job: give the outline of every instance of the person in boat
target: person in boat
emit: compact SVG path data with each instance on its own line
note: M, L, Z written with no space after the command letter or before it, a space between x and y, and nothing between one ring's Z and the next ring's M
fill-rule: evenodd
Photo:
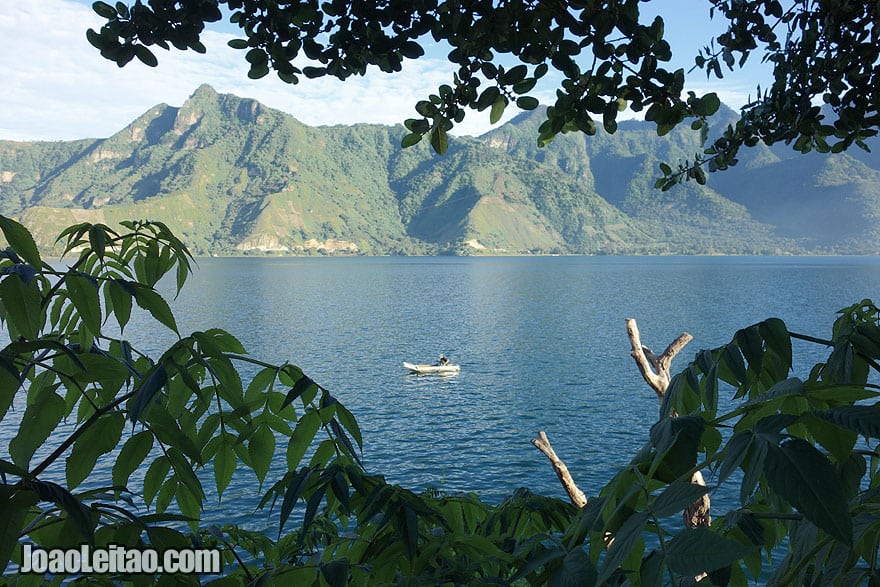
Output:
M449 364L449 360L442 354L441 354L437 362L435 362L435 366L444 366L448 364Z

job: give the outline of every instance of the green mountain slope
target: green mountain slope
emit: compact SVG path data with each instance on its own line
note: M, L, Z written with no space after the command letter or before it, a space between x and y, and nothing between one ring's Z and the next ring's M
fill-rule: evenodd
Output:
M677 163L700 149L697 133L684 129L659 138L649 123L623 122L615 135L564 135L540 150L534 143L542 112L526 113L479 138L454 138L445 157L434 155L424 143L403 151L399 146L404 127L369 125L309 127L256 101L218 93L202 85L180 108L159 104L108 139L46 143L0 142L0 212L21 217L46 248L65 225L81 221L113 223L130 217L164 220L199 254L281 253L407 254L449 252L466 254L577 253L755 253L785 251L879 252L876 218L880 211L879 173L876 156L799 157L782 150L758 147L743 154L741 164L726 173L713 175L706 187L691 182L662 194L652 188L661 162Z

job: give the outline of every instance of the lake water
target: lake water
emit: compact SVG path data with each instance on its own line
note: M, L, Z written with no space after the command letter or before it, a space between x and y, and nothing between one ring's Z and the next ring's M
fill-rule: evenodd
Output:
M681 369L699 350L727 343L737 329L772 316L782 318L793 331L827 338L836 310L865 298L880 298L880 259L853 257L689 257L395 258L270 258L204 259L174 306L182 332L221 326L236 335L255 357L274 362L291 361L339 398L357 417L364 433L364 462L369 471L417 491L433 485L447 492L473 491L494 502L522 485L536 492L565 497L547 460L528 441L543 429L581 488L591 496L644 444L659 409L655 393L643 382L629 354L624 318L637 318L644 344L660 351L683 330L695 336L672 366ZM206 504L206 521L267 524L266 513L252 513L257 500L254 477L241 473L226 492L221 506ZM462 366L459 376L408 376L401 362L432 362L442 352ZM822 358L823 348L797 343L795 354L808 350L802 366ZM127 333L132 339L155 336L153 327L135 322ZM279 443L277 459L283 465L286 444ZM156 351L171 339L154 338Z

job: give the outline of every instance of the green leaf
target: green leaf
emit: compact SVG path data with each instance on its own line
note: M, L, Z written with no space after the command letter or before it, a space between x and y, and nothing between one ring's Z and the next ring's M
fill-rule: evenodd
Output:
M760 323L758 326L760 334L764 340L768 349L773 351L781 357L787 367L791 367L792 355L791 339L785 323L781 319L775 318L771 318Z
M297 423L290 438L287 449L287 464L289 470L296 470L299 466L300 462L313 441L321 423L320 415L315 409L310 409L303 415Z
M136 45L134 49L135 51L135 55L141 62L150 67L154 67L158 66L158 61L154 54L146 46L140 45Z
M528 69L525 65L522 64L515 66L502 75L500 81L504 85L513 85L522 81L528 73Z
M662 468L666 470L670 481L682 475L696 464L697 451L705 423L701 416L683 416L675 418L665 418L653 425L650 431L651 442L656 449L657 454L651 469L659 472Z
M135 300L138 306L146 310L158 321L176 333L178 333L176 322L173 314L165 299L151 288L138 284L135 288L134 292Z
M851 454L857 440L858 436L854 431L847 430L811 414L806 414L800 418L814 439L832 455L837 462L842 462L848 459Z
M408 148L413 146L417 144L421 141L423 135L420 133L415 133L415 132L406 135L402 140L401 143L402 148Z
M0 566L5 570L15 548L19 545L21 531L25 524L25 520L29 513L30 508L36 505L38 500L36 494L32 491L4 484L0 486L0 510L3 514L0 518Z
M753 326L740 330L735 334L735 339L743 355L748 362L750 367L756 370L760 369L764 351L761 336L760 337L758 326Z
M197 496L193 495L187 485L179 482L174 493L174 497L182 514L187 518L190 527L194 532L198 527L198 521L200 518L201 506L201 502Z
M334 560L328 563L321 564L320 569L322 576L330 587L345 587L348 583L351 565L347 559L343 558Z
M749 432L737 432L729 441L723 452L723 458L718 477L718 483L720 484L742 464L754 439L754 435Z
M503 95L499 95L492 105L490 113L490 124L494 124L498 122L501 118L508 103L507 99Z
M223 491L227 488L231 480L237 465L237 460L235 452L230 444L226 442L221 442L213 461L215 479L218 495L218 502L222 497Z
M143 380L130 401L129 410L129 419L134 422L138 420L155 395L165 386L168 380L168 374L163 364L156 364Z
M125 282L120 280L113 280L107 282L105 286L105 294L109 299L112 310L120 327L120 331L123 331L129 320L131 315L133 291L131 287Z
M667 545L667 563L672 570L680 575L692 577L703 572L708 572L728 566L741 559L757 548L744 545L706 528L685 529L675 536Z
M312 379L307 376L300 373L300 375L293 385L292 389L288 392L283 403L282 404L281 409L290 404L299 397L307 395L307 392L313 396L317 393L318 387ZM278 375L284 375L285 371L281 371ZM303 403L309 403L304 399Z
M836 407L826 411L818 411L814 413L815 416L845 429L850 430L867 437L880 438L880 403L869 406L857 405Z
M363 449L363 441L361 431L355 417L341 404L337 403L336 406L337 417L340 423L349 433L354 439L357 442L358 448Z
M662 577L664 570L664 556L658 550L654 550L647 556L643 558L639 571L640 583L643 587L660 587L662 584Z
M419 528L419 522L417 512L411 507L409 503L404 503L397 513L396 520L396 530L403 543L406 556L408 560L413 561L418 550Z
M247 74L250 79L260 79L264 77L269 74L270 70L267 63L263 62L258 63L254 63L251 67ZM264 59L265 59L265 54L262 54Z
M792 377L776 383L772 386L764 393L755 397L743 405L748 406L761 404L778 398L792 396L805 396L805 385L798 377Z
M280 512L279 525L279 537L296 503L306 487L314 469L304 467L292 478L285 493Z
M233 335L225 330L218 328L213 328L199 334L203 337L198 339L200 343L209 339L213 342L214 346L222 353L232 353L242 355L246 355L247 351L240 341Z
M331 439L326 439L321 442L315 450L310 461L310 466L326 466L336 453L337 449L336 442Z
M12 364L4 358L0 356L0 422L2 422L14 400L14 398L20 387L20 382L18 377L11 372L8 368Z
M655 515L660 518L669 516L680 512L684 509L689 506L709 491L708 487L692 483L680 481L677 481L670 484L661 494L657 496L651 508Z
M614 540L606 553L601 572L597 580L597 584L601 585L610 577L623 561L629 557L631 551L640 537L650 516L649 512L637 512L630 516L622 525L614 536Z
M844 487L828 459L812 445L801 439L790 439L778 446L773 443L768 443L768 451L764 465L764 474L770 487L799 511L804 517L836 539L848 545L853 544L853 529Z
M705 401L706 409L713 415L716 413L718 404L718 363L713 363L709 369L704 379L705 387Z
M99 259L103 259L106 249L107 235L102 225L92 225L89 229L89 239L90 247Z
M152 462L145 475L143 483L143 496L145 503L149 506L169 472L171 465L167 456L161 455Z
M347 436L341 426L335 418L334 418L329 421L331 429L339 444L341 444L345 449L347 453L351 456L359 463L361 462L358 452L351 443L350 439Z
M5 216L0 215L0 227L6 240L18 256L37 269L42 268L42 261L36 244L30 232L21 224L14 220Z
M496 102L500 95L498 87L494 86L490 86L483 91L477 101L477 109L481 111L491 106Z
M9 442L9 453L13 461L17 466L27 469L34 453L49 437L61 421L66 412L66 402L52 391L47 391L38 395L34 402L26 407L17 435Z
M596 584L597 576L597 570L589 556L580 548L576 548L566 554L560 567L555 571L550 580L551 587L591 587Z
M749 446L748 461L743 463L744 474L740 487L740 499L743 506L747 503L749 498L754 492L760 480L766 459L769 443L765 441L754 441L759 436L752 434L748 435L753 441Z
M348 480L344 474L338 471L330 480L330 486L334 495L339 501L343 508L343 512L348 512L350 508L350 502L349 485Z
M261 485L267 474L273 458L276 444L275 437L271 429L265 425L260 425L249 438L248 447L248 452L251 458L253 469Z
M175 447L169 447L166 452L175 475L180 483L185 485L192 495L201 501L205 496L201 483L195 474L193 467L186 459L183 453Z
M98 1L93 3L92 8L97 14L103 18L110 20L117 18L117 13L115 9L110 5L102 1Z
M536 98L529 96L522 96L516 99L516 104L520 109L525 110L533 110L539 106L539 102Z
M437 123L432 129L430 137L431 145L435 152L441 155L445 153L448 147L448 136L445 129Z
M255 402L271 389L277 373L277 369L273 367L266 367L257 373L248 385L245 395L245 402Z
M559 548L550 548L544 549L538 548L524 563L512 578L514 585L519 580L533 573L537 570L543 568L545 569L557 566L562 563L556 563L557 559L563 558L566 552Z
M141 465L153 446L153 435L147 431L143 431L134 435L127 440L123 446L117 458L112 471L113 486L125 487L131 475Z
M410 59L416 59L420 57L425 54L424 49L417 42L413 41L407 41L400 47L400 51L402 56Z
M116 412L103 415L87 428L74 444L71 453L66 460L66 477L68 490L78 486L93 470L98 458L114 449L120 441L125 418L121 412Z
M65 279L68 293L73 304L87 329L94 334L99 334L101 330L102 315L97 286L96 282L84 275L70 274Z
M721 103L716 93L712 92L707 94L702 97L702 101L705 112L707 116L711 116L715 114L720 107Z
M93 542L95 522L90 509L81 502L66 489L52 482L32 480L29 485L36 493L40 500L55 503L66 513L79 533L90 542Z
M746 382L748 376L746 367L740 349L735 344L732 343L725 345L720 358L719 366L723 366L725 369L719 371L719 377L732 385L737 386Z
M0 300L5 319L10 327L10 338L14 339L21 336L31 340L38 338L45 320L45 315L41 307L42 297L34 280L29 285L25 283L19 275L15 274L7 276L0 281Z

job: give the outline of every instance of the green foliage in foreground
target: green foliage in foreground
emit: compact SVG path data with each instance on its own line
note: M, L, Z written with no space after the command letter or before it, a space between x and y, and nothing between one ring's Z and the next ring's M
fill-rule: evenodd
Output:
M770 319L737 332L730 343L701 353L673 379L644 449L582 509L520 489L496 506L471 495L415 494L363 469L359 459L361 434L354 416L335 397L292 364L269 365L249 356L232 334L219 330L183 334L155 285L170 272L181 288L190 272L189 251L162 223L126 222L119 233L103 225L73 225L60 236L77 260L65 268L43 262L27 228L0 215L0 227L9 244L0 261L0 315L11 342L0 352L0 417L5 428L18 430L0 459L0 564L19 585L70 577L14 577L24 541L50 548L83 544L177 548L192 545L222 548L224 576L206 578L214 585L478 584L639 585L686 584L705 573L701 584L744 585L758 576L774 585L849 585L880 582L877 560L879 532L876 440L880 435L880 408L875 402L880 387L868 381L870 372L880 370L880 310L868 300L841 311L829 340L809 339L831 349L828 359L800 377L792 377L792 337L780 319ZM198 520L243 469L266 490L260 507L270 508L278 530L268 535L235 527L205 527ZM179 337L167 350L153 357L122 335L136 305ZM739 503L715 508L712 528L682 529L677 514L699 496L724 484L739 486ZM76 583L199 584L194 576L88 576L73 579ZM719 413L719 394L732 392L736 408ZM695 470L704 470L709 489L688 483ZM282 467L273 467L276 451L284 454Z

